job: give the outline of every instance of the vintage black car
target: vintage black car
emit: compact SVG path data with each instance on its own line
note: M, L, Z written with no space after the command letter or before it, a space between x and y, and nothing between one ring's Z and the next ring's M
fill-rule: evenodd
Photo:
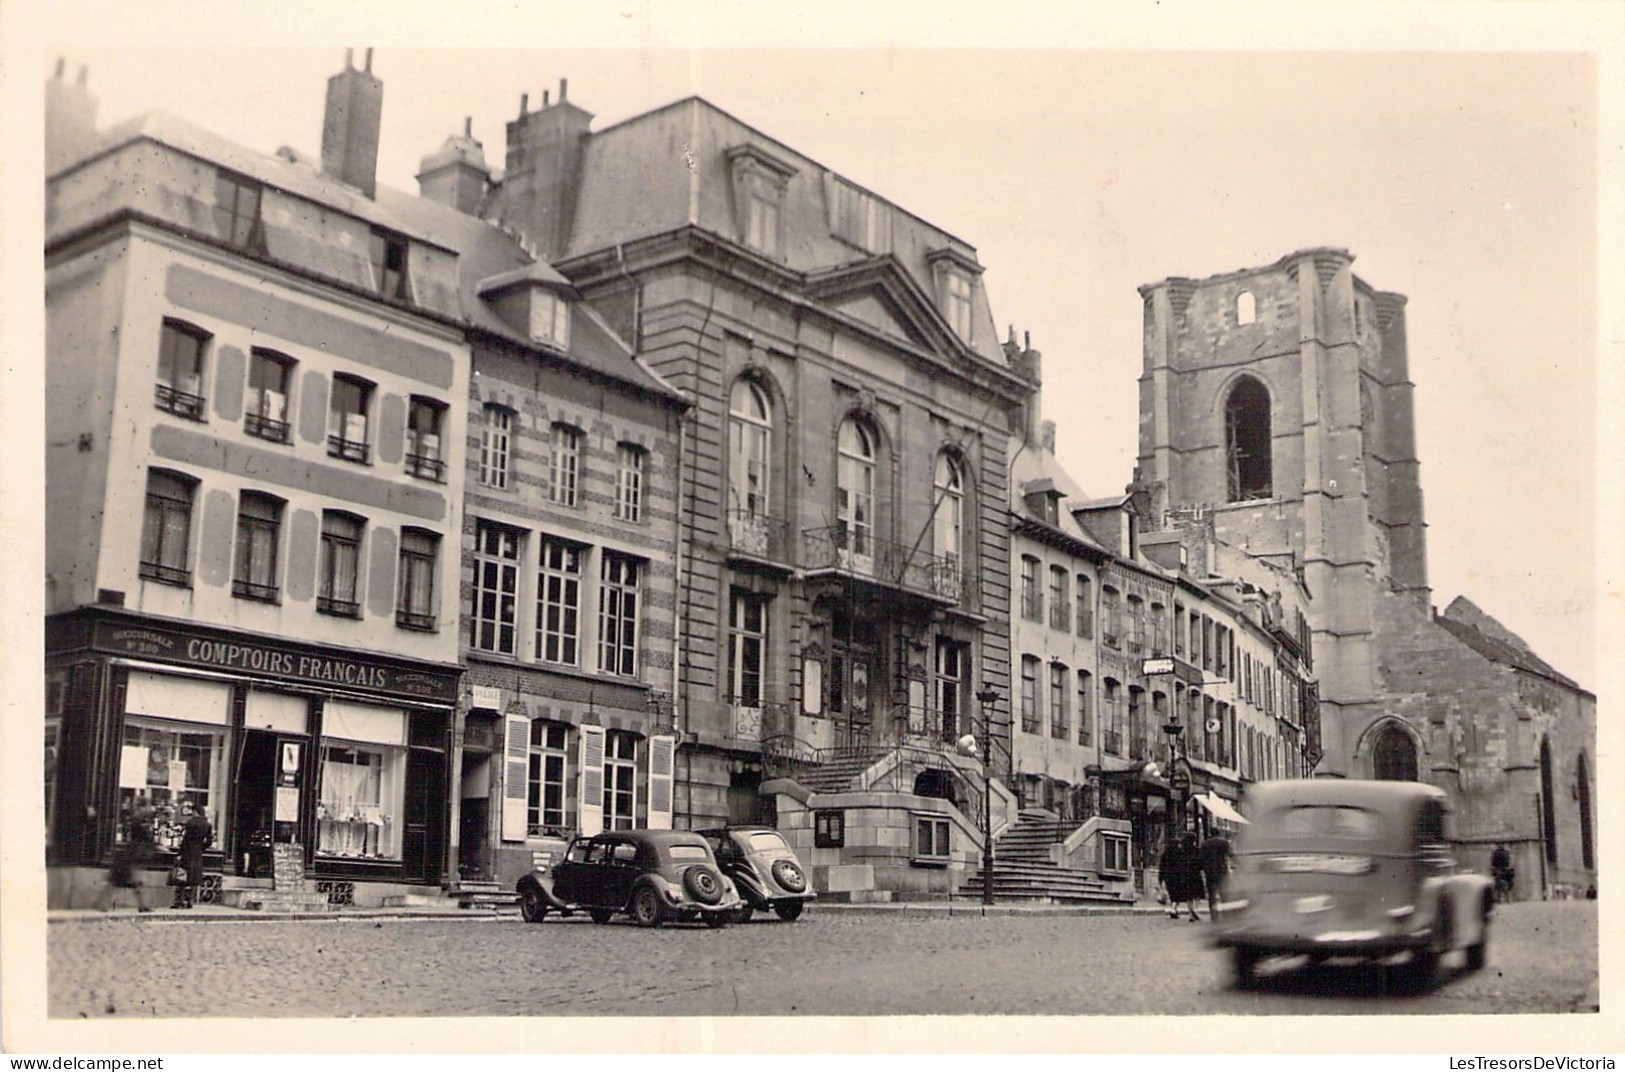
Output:
M748 922L755 911L773 911L781 920L792 921L800 916L805 905L816 896L794 852L776 829L763 826L739 826L698 831L709 843L722 872L733 881L744 903L739 911L739 922Z
M665 830L622 830L573 838L559 863L527 873L517 884L523 919L533 923L542 922L551 909L567 916L583 910L598 924L608 923L615 913L624 911L640 926L656 927L667 921L701 921L714 928L726 927L742 905L733 883L721 873L705 839L693 832Z
M1442 955L1461 949L1469 971L1485 966L1493 899L1489 878L1459 867L1449 840L1447 795L1440 789L1419 783L1390 781L1316 780L1267 782L1251 786L1243 805L1248 821L1235 850L1235 867L1225 880L1212 934L1215 945L1230 950L1237 981L1248 984L1262 958L1275 955L1306 955L1313 961L1342 957L1381 958L1408 952L1410 969L1419 980L1432 980Z

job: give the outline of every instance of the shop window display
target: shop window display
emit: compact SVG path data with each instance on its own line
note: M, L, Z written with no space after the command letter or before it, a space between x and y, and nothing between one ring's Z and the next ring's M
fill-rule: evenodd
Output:
M318 805L318 854L359 859L397 860L401 857L400 834L405 758L405 749L332 743L322 748L321 789Z
M138 802L154 809L154 839L160 850L174 851L178 849L184 817L180 806L186 802L202 808L216 830L220 830L219 803L211 789L216 786L225 737L224 731L179 730L133 718L125 722L120 770L120 819L115 837L120 844L128 840L128 817Z

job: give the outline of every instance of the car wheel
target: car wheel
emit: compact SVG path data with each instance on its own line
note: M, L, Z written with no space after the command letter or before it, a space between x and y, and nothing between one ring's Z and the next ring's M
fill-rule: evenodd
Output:
M735 921L741 924L749 923L753 917L755 909L750 904L745 904L736 910Z
M609 923L613 915L613 910L604 908L594 908L589 910L589 916L595 924L604 925Z
M1428 946L1413 951L1410 966L1410 973L1415 983L1424 984L1433 981L1437 974L1441 957L1453 947L1454 919L1447 902L1439 905Z
M1481 915L1479 940L1466 948L1466 968L1470 971L1482 970L1487 964L1487 951L1488 931L1491 911L1490 904L1486 903L1481 910Z
M653 887L645 886L636 891L633 896L630 911L632 918L640 927L659 927L664 920L664 909L657 891Z
M774 910L780 920L788 922L798 919L802 913L805 903L801 901L788 901L775 905Z
M788 859L779 859L774 862L771 868L772 875L776 882L785 890L792 893L802 893L806 888L806 877L795 861Z
M1245 988L1253 984L1257 977L1257 967L1262 957L1258 950L1242 946L1236 946L1231 949L1231 967L1237 986Z
M723 898L723 887L721 877L715 870L706 865L696 864L688 868L683 875L683 884L688 893L703 905L717 905Z
M706 925L712 929L721 929L727 927L731 921L731 914L726 912L710 912L703 914L703 918Z
M528 923L540 923L544 921L548 907L541 894L540 890L534 887L526 887L520 893L520 906L522 919Z

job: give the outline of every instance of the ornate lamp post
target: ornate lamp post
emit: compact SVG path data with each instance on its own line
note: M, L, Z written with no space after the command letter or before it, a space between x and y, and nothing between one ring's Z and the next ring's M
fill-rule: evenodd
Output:
M1183 831L1185 822L1185 811L1189 789L1189 778L1188 767L1181 749L1181 741L1183 726L1176 720L1170 717L1170 721L1162 726L1162 730L1169 738L1169 779L1170 787L1178 796L1178 810L1171 822L1171 833L1176 836Z
M994 850L992 837L991 804L992 716L992 708L999 699L999 693L991 687L984 687L975 694L982 710L982 735L981 746L983 774L983 813L982 817L983 861L982 904L994 905L993 873L994 863Z

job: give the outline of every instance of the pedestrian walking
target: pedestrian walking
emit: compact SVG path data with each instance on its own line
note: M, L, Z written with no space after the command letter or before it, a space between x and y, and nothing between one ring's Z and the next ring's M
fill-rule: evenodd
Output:
M1195 833L1186 831L1179 836L1174 865L1179 891L1179 900L1189 912L1188 918L1192 921L1200 920L1195 904L1203 895L1204 887L1199 848ZM1179 913L1176 906L1175 917Z
M1210 918L1216 917L1221 885L1230 868L1231 845L1228 839L1221 834L1215 833L1200 844L1199 861L1206 889Z
M127 820L124 840L114 846L106 882L94 906L99 911L108 911L119 889L132 889L138 912L145 913L153 910L146 902L145 891L149 877L146 870L156 857L153 825L155 818L154 810L143 799L137 798L132 804Z
M189 909L195 906L198 890L204 881L203 854L212 843L212 827L202 807L191 802L183 805L183 812L187 813L179 846L179 866L185 870L185 880L178 890L179 907Z
M1498 901L1507 902L1512 899L1515 870L1510 852L1505 843L1497 843L1492 853L1490 862L1496 898Z
M1183 887L1181 875L1181 857L1179 845L1179 836L1169 838L1159 860L1159 877L1165 889L1169 918L1179 919L1179 905L1183 898Z

